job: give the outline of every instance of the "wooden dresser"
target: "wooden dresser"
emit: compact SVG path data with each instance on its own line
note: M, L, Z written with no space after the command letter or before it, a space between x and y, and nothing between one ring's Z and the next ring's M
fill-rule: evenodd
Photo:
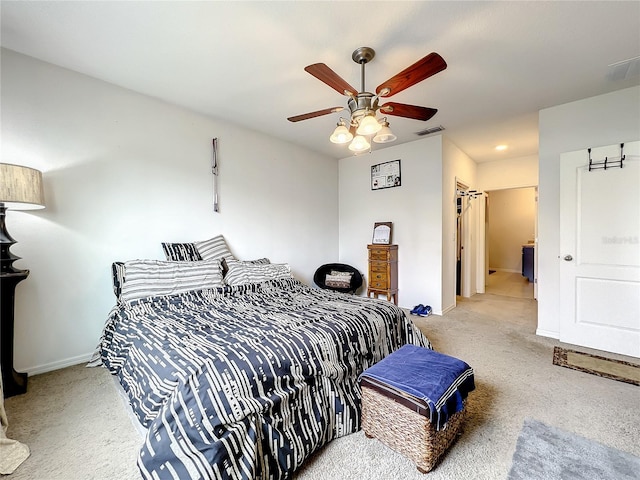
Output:
M387 296L388 301L392 300L397 306L398 278L397 268L398 252L398 245L386 245L370 244L368 247L368 281L367 296L383 294Z

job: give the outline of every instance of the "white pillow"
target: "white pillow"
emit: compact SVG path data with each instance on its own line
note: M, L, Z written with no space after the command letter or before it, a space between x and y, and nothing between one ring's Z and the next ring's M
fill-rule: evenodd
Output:
M132 260L124 263L126 280L123 284L121 298L126 302L151 296L168 295L182 293L193 290L214 288L223 286L221 267L219 260L184 262L177 262L153 260Z
M234 258L229 249L223 236L219 235L208 240L194 242L195 247L203 260L220 260L229 258L234 259Z
M289 264L255 264L227 259L226 261L228 268L225 278L225 282L229 285L240 285L250 283L257 283L284 278L291 278L291 272Z

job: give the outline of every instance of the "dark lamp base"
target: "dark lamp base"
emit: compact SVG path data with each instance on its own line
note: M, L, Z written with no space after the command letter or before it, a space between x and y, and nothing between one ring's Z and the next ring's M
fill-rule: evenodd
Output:
M7 233L5 222L6 208L0 203L0 361L2 380L2 389L5 398L25 393L27 389L27 374L16 372L13 367L14 317L15 289L18 283L28 277L30 271L14 269L12 263L19 258L11 253L9 248L17 242Z

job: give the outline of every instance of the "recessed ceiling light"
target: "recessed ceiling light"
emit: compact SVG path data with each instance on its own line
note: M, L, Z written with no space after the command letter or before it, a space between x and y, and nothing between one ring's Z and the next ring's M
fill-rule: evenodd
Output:
M503 151L507 149L507 145L498 145L494 148L499 151Z

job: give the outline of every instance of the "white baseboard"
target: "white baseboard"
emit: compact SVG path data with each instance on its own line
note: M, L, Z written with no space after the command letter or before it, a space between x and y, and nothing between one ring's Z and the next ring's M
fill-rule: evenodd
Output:
M536 330L536 335L555 339L559 339L559 332L555 331L551 331L539 329Z
M62 360L41 365L32 367L26 369L28 376L36 375L84 363L86 363L92 358L93 352L86 354L77 356Z
M452 310L457 306L454 304L452 304L442 310L441 312L435 314L442 315L443 315Z
M511 269L501 268L489 267L489 270L494 270L498 272L519 273L522 274L521 270Z

